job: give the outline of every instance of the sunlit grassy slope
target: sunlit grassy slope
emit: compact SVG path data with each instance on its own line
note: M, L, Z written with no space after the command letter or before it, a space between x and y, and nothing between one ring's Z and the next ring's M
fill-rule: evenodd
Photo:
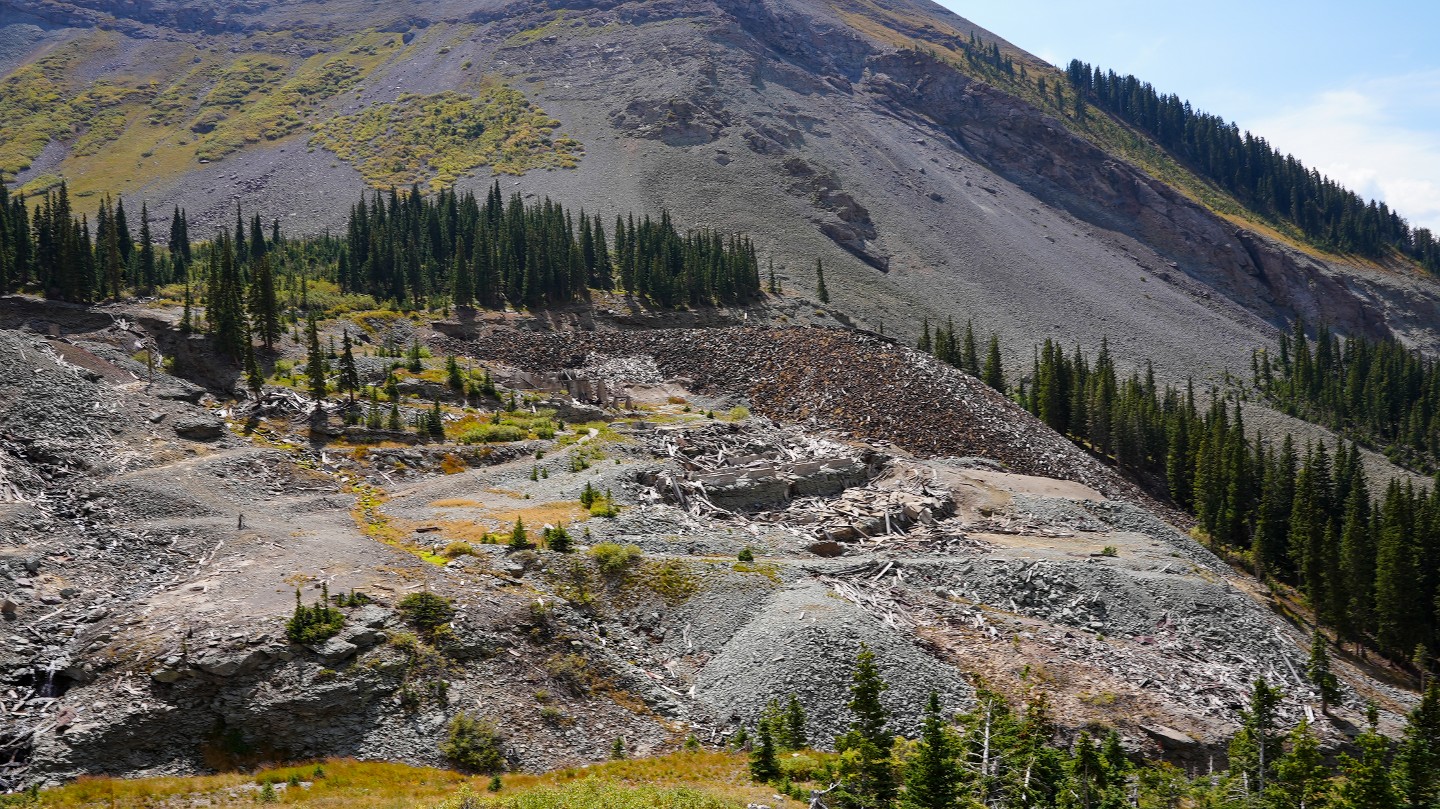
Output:
M490 792L490 777L472 777L449 771L389 763L328 760L320 763L263 770L256 773L172 778L126 779L89 778L39 794L38 807L114 807L121 809L135 807L252 806L274 795L274 803L318 809L467 806L513 809L635 809L657 807L680 809L729 809L753 802L777 806L799 806L794 802L776 802L773 788L751 783L743 756L703 751L616 762L537 775L509 774L502 777L499 792Z
M120 34L97 30L49 49L0 80L0 174L12 176L30 167L51 143L63 146L63 159L27 181L24 192L38 195L65 177L77 195L139 187L152 179L172 177L254 146L288 140L334 150L377 187L418 182L448 183L484 167L515 174L535 168L572 168L580 157L580 144L554 131L560 125L518 92L474 71L463 86L436 96L411 96L395 102L378 101L346 115L343 106L386 66L409 58L427 39L405 43L399 34L370 31L340 36L321 43L313 55L301 56L283 34L260 32L247 35L244 48L159 41L129 42ZM464 33L431 30L430 38Z

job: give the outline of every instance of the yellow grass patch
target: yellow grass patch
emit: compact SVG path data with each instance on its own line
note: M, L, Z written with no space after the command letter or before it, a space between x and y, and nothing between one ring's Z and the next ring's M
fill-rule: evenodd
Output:
M279 803L323 809L436 807L466 790L484 807L526 806L583 809L605 806L669 805L691 807L742 807L755 802L790 809L803 805L787 799L774 800L774 787L751 783L744 754L694 752L576 767L541 774L503 774L501 792L492 795L487 789L489 777L464 775L453 771L383 762L361 762L345 759L266 769L250 774L234 773L204 776L137 779L87 778L41 793L39 806L53 807L136 809L161 806L255 806L264 783L272 784ZM286 785L294 777L301 786Z

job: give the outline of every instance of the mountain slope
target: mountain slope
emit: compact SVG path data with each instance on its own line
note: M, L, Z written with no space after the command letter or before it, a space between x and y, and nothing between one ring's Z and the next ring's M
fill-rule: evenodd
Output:
M837 305L864 325L911 334L921 315L975 319L1018 347L1051 335L1091 345L1107 334L1122 359L1154 359L1162 376L1246 368L1249 351L1295 315L1371 335L1390 330L1421 347L1436 348L1437 287L1413 271L1348 265L1309 254L1233 222L1241 208L1106 117L1082 128L1014 78L944 61L973 33L1054 86L1062 75L932 3L843 2L421 3L401 14L379 3L277 4L118 3L25 3L23 20L7 4L7 31L34 30L36 17L51 29L28 52L11 54L10 66L66 57L67 93L91 92L75 115L94 121L81 136L40 149L21 181L66 173L82 192L119 188L135 208L139 198L185 207L199 223L229 223L238 204L299 231L338 226L343 210L333 202L357 193L366 175L308 139L327 119L394 102L403 93L482 92L492 85L519 88L585 150L577 168L530 172L506 184L582 206L672 212L681 224L745 230L775 257L791 294L812 288L814 258L825 258ZM215 128L204 133L207 98L259 70ZM264 99L308 81L317 87L291 119L267 110ZM462 186L489 182L484 167ZM337 58L345 69L322 70Z

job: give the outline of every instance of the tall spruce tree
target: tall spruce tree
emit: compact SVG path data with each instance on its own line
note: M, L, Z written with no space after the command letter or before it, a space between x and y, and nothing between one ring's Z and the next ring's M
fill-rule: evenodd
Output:
M342 333L342 348L339 363L339 389L348 395L351 405L355 403L356 397L361 385L355 360L353 354L352 343L347 328Z
M894 739L888 728L889 712L881 703L881 696L889 686L880 675L873 652L863 642L853 670L848 707L854 717L849 730L835 740L835 747L852 766L843 775L842 800L846 805L885 808L893 805L899 787L891 761L891 755Z
M926 705L920 737L913 756L907 764L906 786L901 805L907 809L950 809L956 805L959 796L960 772L958 765L959 745L952 731L942 715L938 694L932 690Z
M312 313L307 320L306 334L307 346L306 373L309 391L312 399L318 402L326 398L327 390L326 374L325 365L325 356L319 340L316 316Z
M281 338L280 310L271 258L263 253L255 263L249 295L249 313L254 329L267 351L273 351L275 342Z
M1425 692L1419 704L1411 711L1394 759L1393 778L1401 799L1400 806L1410 809L1434 809L1440 805L1440 683L1432 682Z
M149 222L148 205L142 201L141 222L139 234L140 243L137 255L138 259L138 285L149 291L155 287L158 282L156 256Z

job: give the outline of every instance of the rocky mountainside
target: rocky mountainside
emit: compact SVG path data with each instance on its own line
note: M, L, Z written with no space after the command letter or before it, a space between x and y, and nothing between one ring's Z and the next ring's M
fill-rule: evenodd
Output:
M813 290L815 258L825 259L836 306L870 328L913 336L920 317L974 319L1018 350L1048 336L1094 346L1105 335L1123 360L1153 359L1164 377L1248 368L1249 352L1295 315L1360 334L1392 332L1422 348L1436 348L1437 286L1405 266L1380 267L1302 251L1100 111L1078 122L1031 85L1041 78L1058 87L1064 75L967 21L924 1L872 4L863 0L668 0L664 2L472 2L373 3L7 2L0 5L0 64L13 88L51 90L71 99L69 119L14 104L2 114L23 133L2 157L32 190L69 176L82 194L119 188L130 203L186 207L199 234L232 220L237 204L300 232L341 225L344 206L367 183L437 180L476 188L489 182L489 164L520 172L506 187L604 210L671 211L681 224L747 231L776 262L791 293ZM427 169L397 173L380 168L430 130L371 137L370 150L335 134L364 124L364 110L414 113L415 95L487 93L497 86L520 89L557 126L525 157L490 152L484 166L433 154ZM972 35L1021 66L1024 81L957 58ZM540 158L566 139L563 160Z
M1285 686L1284 718L1313 714L1318 695L1303 677L1306 637L1251 580L1238 576L1185 534L1186 522L982 384L911 349L848 330L727 328L540 332L529 317L418 325L405 318L360 319L363 381L380 385L391 366L366 347L421 339L438 357L423 364L439 375L446 352L490 373L497 395L464 401L422 372L402 381L399 395L443 401L444 438L342 422L338 411L315 415L283 384L241 405L183 377L211 380L205 339L175 333L172 313L137 307L84 309L11 298L0 301L0 523L4 633L4 777L8 785L98 772L141 775L331 755L443 764L437 748L452 715L467 710L499 724L513 768L538 770L603 759L618 736L634 754L674 750L689 736L716 744L793 692L809 712L809 737L823 744L848 722L838 700L861 642L873 649L893 687L886 697L905 733L930 688L959 708L973 703L974 676L1015 697L1048 693L1063 731L1114 726L1132 751L1198 767L1223 750L1257 675ZM1359 725L1363 702L1377 700L1390 722L1413 701L1381 668L1337 658L1345 697L1317 727L1334 744ZM344 628L324 641L300 642L286 632L298 592L308 605L327 593L343 596ZM455 614L443 634L424 631L400 606L415 592L450 598ZM513 521L570 531L574 552L511 547ZM487 415L516 434L476 444L466 431ZM135 348L153 339L168 360L154 374ZM507 411L512 390L530 404ZM586 509L587 490L609 507Z
M658 311L616 294L542 311L327 312L317 346L352 335L371 403L308 403L299 335L282 335L262 394L245 396L237 368L162 301L80 306L11 295L0 308L0 787L91 773L164 774L328 755L442 764L437 744L462 709L498 723L512 767L536 770L603 759L618 738L637 754L678 748L690 736L713 746L793 692L810 711L809 737L824 742L844 727L839 694L862 642L881 658L900 731L912 731L926 690L968 707L978 681L1014 696L1049 693L1063 734L1114 726L1129 749L1200 767L1223 750L1255 677L1283 684L1285 724L1310 715L1328 745L1355 735L1366 700L1379 703L1387 730L1413 702L1405 676L1370 659L1335 656L1344 698L1323 716L1303 674L1309 627L1271 592L1222 563L1189 536L1190 522L981 383L911 348L922 317L996 331L1022 373L1035 341L1109 347L1124 366L1152 360L1161 379L1219 381L1296 317L1436 351L1440 285L1408 264L1351 261L1303 246L1096 109L1080 117L1047 94L1064 75L988 32L923 0L433 0L415 3L0 0L0 169L34 194L66 181L80 212L113 191L164 235L172 205L184 208L197 239L255 212L291 233L342 229L348 204L369 187L448 185L552 197L575 209L669 213L680 227L748 233L786 291L747 308ZM337 595L344 628L317 640L286 631L298 594L304 606ZM1323 432L1247 403L1246 424L1306 438ZM426 593L449 600L453 619L427 626L401 606ZM533 541L563 525L575 552L507 546L521 520ZM415 365L379 399L403 345L416 345ZM812 302L817 258L824 263L831 304ZM963 58L975 41L1015 72ZM444 356L457 356L469 393L456 394Z

